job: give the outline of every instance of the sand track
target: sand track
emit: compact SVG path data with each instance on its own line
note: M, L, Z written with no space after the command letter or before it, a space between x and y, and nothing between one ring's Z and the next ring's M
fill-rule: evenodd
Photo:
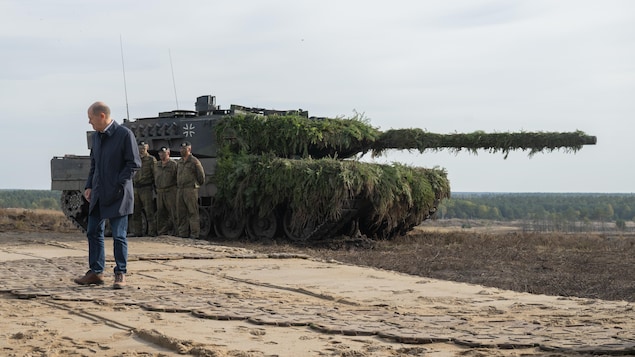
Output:
M50 356L166 356L187 354L198 356L416 356L488 355L501 356L605 354L610 355L635 354L635 311L632 303L526 294L468 284L424 278L375 269L321 261L299 254L262 254L244 249L221 246L207 242L169 237L130 239L129 286L122 290L112 290L112 271L107 272L105 286L80 287L72 283L72 278L86 272L86 242L82 234L20 233L0 233L0 311L0 351L7 356L39 355ZM112 269L111 253L107 248L107 258Z

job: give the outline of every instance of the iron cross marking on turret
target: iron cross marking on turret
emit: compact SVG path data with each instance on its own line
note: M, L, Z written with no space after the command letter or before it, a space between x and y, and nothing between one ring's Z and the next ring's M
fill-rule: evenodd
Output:
M195 133L194 131L195 127L193 124L189 123L190 124L184 124L186 125L182 128L184 129L183 135L186 137L192 137Z

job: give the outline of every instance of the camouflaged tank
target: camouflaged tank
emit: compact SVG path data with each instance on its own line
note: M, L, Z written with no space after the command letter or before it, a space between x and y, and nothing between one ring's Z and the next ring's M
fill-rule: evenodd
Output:
M195 111L181 110L160 113L157 117L123 120L123 125L131 129L138 140L149 144L149 152L156 157L159 147L166 146L178 157L180 143L191 141L193 154L201 161L207 177L199 192L200 233L203 239L219 236L228 239L268 239L284 237L297 242L325 240L341 235L385 239L404 234L433 215L439 203L450 196L450 186L445 169L414 167L397 163L388 165L364 162L359 159L365 154L376 156L389 149L426 151L433 150L508 152L515 150L529 150L529 154L560 149L576 153L583 145L596 144L596 138L579 131L562 133L546 132L435 134L419 129L401 129L380 131L358 115L351 118L331 118L311 117L303 110L282 111L231 105L230 109L220 109L213 96L202 96L196 99ZM84 231L87 226L88 205L82 194L90 166L89 156L66 155L51 159L52 189L62 191L61 205L65 215ZM92 132L87 132L89 150Z

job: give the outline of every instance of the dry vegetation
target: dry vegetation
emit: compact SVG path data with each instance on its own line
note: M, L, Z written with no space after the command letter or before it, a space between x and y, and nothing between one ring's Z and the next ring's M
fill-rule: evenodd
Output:
M555 233L477 233L458 231L445 233L417 230L392 242L380 242L374 249L338 251L319 250L311 254L350 263L371 266L440 279L471 283L530 293L635 301L635 237L608 238L597 235L571 235Z
M11 208L4 208L0 210L0 232L10 231L33 232L74 232L78 230L64 215L61 211L53 210L35 210Z
M363 240L349 241L327 246L297 247L284 242L239 242L218 241L222 244L245 247L263 252L303 252L319 258L335 260L352 264L369 266L440 279L471 283L531 293L630 301L635 303L635 236L625 234L595 234L527 233L513 227L501 226L491 223L486 226L467 229L438 226L431 222L419 227L407 235L391 241L380 241L370 244ZM0 231L53 232L78 232L61 212L17 209L0 209Z

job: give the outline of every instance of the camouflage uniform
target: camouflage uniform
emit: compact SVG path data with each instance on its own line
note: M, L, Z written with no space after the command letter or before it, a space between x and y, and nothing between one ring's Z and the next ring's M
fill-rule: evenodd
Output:
M164 163L158 160L156 166L155 181L157 196L157 214L158 234L163 235L167 234L176 235L177 231L176 227L177 221L176 201L177 189L177 163L171 159Z
M153 197L154 179L156 167L156 158L150 155L146 151L145 155L140 155L142 164L141 169L137 172L133 178L134 194L134 211L132 216L131 225L132 232L138 236L143 236L142 217L142 210L144 211L148 227L147 236L157 236L156 215L156 209Z
M199 160L191 154L186 160L182 158L178 161L177 168L177 207L178 229L178 236L185 237L199 238L200 232L200 223L198 207L198 188L204 183L205 177L204 170Z

